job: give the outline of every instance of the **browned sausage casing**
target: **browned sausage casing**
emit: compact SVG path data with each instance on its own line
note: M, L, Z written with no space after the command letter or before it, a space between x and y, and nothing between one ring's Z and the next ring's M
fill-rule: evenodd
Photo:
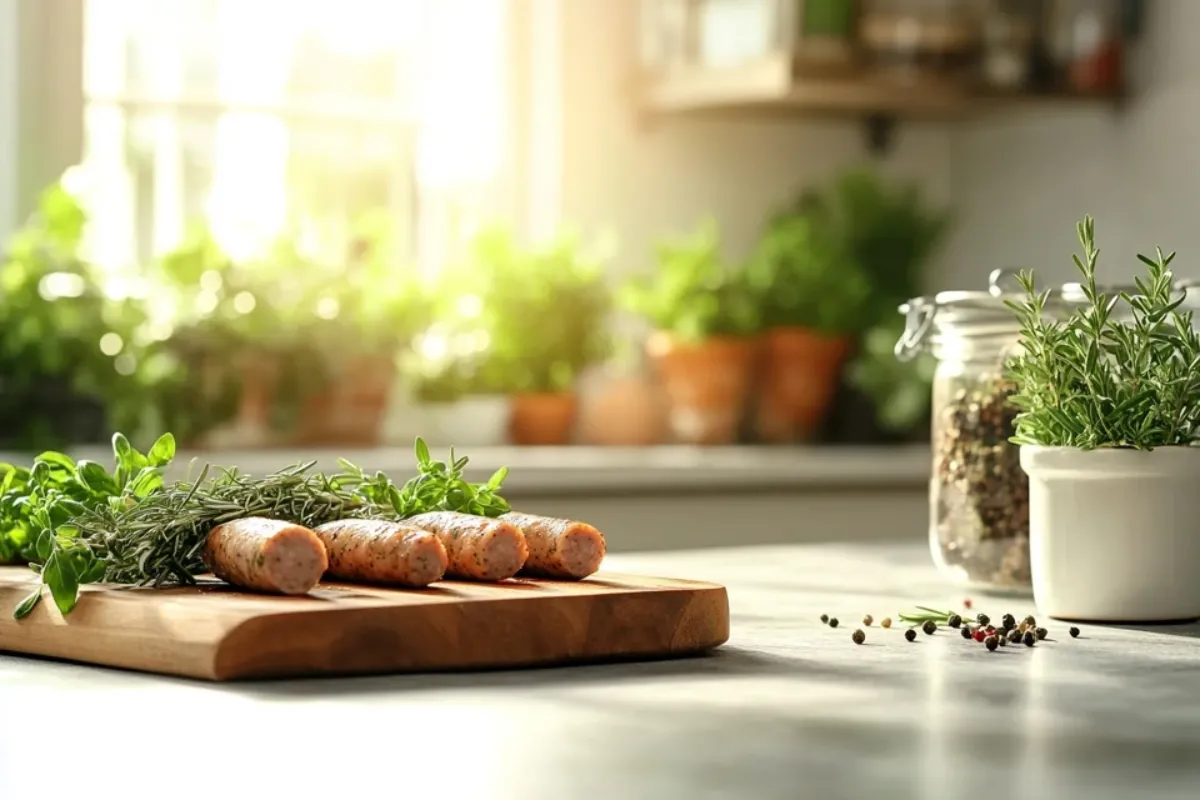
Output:
M498 581L513 577L522 568L528 554L525 538L521 531L511 523L496 519L452 512L430 512L407 519L408 523L435 533L444 545L448 555L447 577L483 581Z
M606 553L606 544L603 534L593 526L582 522L515 512L503 514L500 518L515 525L524 533L528 548L528 556L520 574L540 577L579 580L598 571Z
M318 536L308 528L283 521L254 517L235 520L218 526L208 534L202 556L205 565L219 578L240 587L290 595L305 594L317 584L328 567L326 550Z
M448 553L437 535L409 523L374 520L348 519L327 523L315 528L314 532L324 545L328 555L328 575L339 580L416 587L423 587L442 579L448 566Z

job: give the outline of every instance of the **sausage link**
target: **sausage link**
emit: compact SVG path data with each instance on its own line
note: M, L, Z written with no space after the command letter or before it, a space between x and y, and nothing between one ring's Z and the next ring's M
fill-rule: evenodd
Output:
M523 533L512 524L501 520L452 512L430 512L407 519L408 523L435 533L444 545L448 555L447 577L483 581L500 581L516 575L523 565L528 554L528 548Z
M513 512L504 514L499 518L517 526L524 533L528 548L528 556L520 574L541 577L578 580L595 573L600 567L606 552L606 544L603 534L593 526L583 522Z
M442 579L448 566L448 553L437 535L410 524L375 520L347 519L327 523L315 528L314 532L325 546L328 556L328 575L339 580L416 587L423 587Z
M251 517L236 520L217 526L208 535L202 553L204 564L218 577L239 587L289 595L305 594L317 584L329 565L324 545L315 533L306 527L277 520Z

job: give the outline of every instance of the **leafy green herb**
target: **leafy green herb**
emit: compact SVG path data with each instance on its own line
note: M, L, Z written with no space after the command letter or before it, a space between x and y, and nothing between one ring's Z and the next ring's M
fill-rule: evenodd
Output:
M258 479L229 468L210 478L207 465L196 479L164 486L162 474L176 453L173 438L166 434L145 454L138 453L120 433L112 439L116 465L113 476L92 462L75 463L62 454L42 454L26 479L11 478L29 490L24 503L0 501L0 509L11 507L26 515L20 548L64 615L76 605L80 584L95 582L157 586L194 583L194 576L206 570L200 555L209 532L217 525L249 516L265 516L311 527L342 518L401 519L430 511L451 511L494 517L510 510L499 492L508 470L501 467L485 484L472 484L463 477L469 459L451 454L448 463L434 459L423 439L415 440L418 474L399 488L382 471L370 476L354 464L340 459L341 473L329 475L311 471L316 462L300 463ZM41 595L40 588L19 603L13 614L20 619L33 611ZM3 480L19 473L12 467Z
M1046 313L1049 291L1036 291L1033 271L1022 271L1017 278L1027 299L1008 303L1020 320L1022 352L1008 360L1008 372L1019 388L1011 400L1019 409L1013 443L1090 449L1112 447L1141 449L1194 444L1200 436L1200 340L1192 325L1192 312L1179 310L1185 296L1177 295L1170 265L1175 256L1157 248L1155 258L1137 256L1147 267L1146 275L1135 278L1136 293L1105 294L1097 289L1095 275L1099 252L1095 242L1094 220L1089 216L1076 226L1084 257L1074 256L1086 302L1064 319L1051 319ZM1113 312L1121 302L1131 311L1127 318Z
M169 433L159 438L151 449L153 459L136 451L121 433L113 436L115 467L112 475L96 462L84 461L77 463L63 453L47 452L37 457L27 475L15 467L8 467L2 486L8 487L0 501L3 528L0 541L7 541L6 551L27 560L49 590L59 610L67 614L77 602L80 585L101 579L105 574L104 561L82 536L78 520L101 509L123 509L134 505L162 488L164 471L175 454L175 442ZM20 603L13 614L18 618L26 616L37 606L41 595L41 586Z

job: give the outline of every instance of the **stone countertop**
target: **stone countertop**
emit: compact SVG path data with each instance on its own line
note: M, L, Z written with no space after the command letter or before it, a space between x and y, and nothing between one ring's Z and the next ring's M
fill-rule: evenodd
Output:
M1194 704L1200 655L1200 627L1137 629L1084 625L1082 638L1070 639L1063 624L1048 622L1054 642L989 651L947 630L906 643L900 629L869 628L865 646L849 640L863 613L880 618L917 605L959 606L963 593L939 580L923 547L874 545L748 548L612 557L605 568L720 581L729 587L733 626L729 643L708 657L661 662L504 672L212 685L0 655L0 798L18 800L46 797L56 775L67 782L61 796L203 799L234 788L229 797L415 797L513 800L759 798L1008 798L1060 800L1196 798L1200 793L1200 717ZM976 608L993 614L1032 612L1030 601L976 599ZM837 630L819 623L821 612L840 617Z
M577 494L602 495L673 492L750 491L801 489L812 490L844 488L927 488L932 463L928 445L895 446L805 446L783 447L749 446L710 447L660 446L639 448L574 446L564 447L463 447L456 452L469 458L468 475L472 480L484 480L501 465L511 468L505 487L511 495ZM412 474L416 464L411 447L358 449L272 449L239 451L179 452L171 474L183 478L192 459L256 474L315 459L319 470L337 471L339 455L372 472L379 470L400 475ZM80 447L68 451L74 456L111 464L111 451L105 447ZM27 463L28 457L0 453L0 461ZM433 448L435 457L445 459L449 452L444 448Z

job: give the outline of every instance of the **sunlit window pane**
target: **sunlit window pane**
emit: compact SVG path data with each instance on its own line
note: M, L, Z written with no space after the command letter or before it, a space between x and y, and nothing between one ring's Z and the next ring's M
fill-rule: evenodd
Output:
M430 248L422 239L447 236L443 199L467 190L481 197L501 168L503 0L172 0L85 0L86 141L84 162L88 205L99 223L88 250L97 261L115 268L141 263L173 247L193 220L208 222L223 245L236 254L248 253L285 232L298 235L325 254L344 254L358 218L385 212L394 223L396 239L414 256Z

